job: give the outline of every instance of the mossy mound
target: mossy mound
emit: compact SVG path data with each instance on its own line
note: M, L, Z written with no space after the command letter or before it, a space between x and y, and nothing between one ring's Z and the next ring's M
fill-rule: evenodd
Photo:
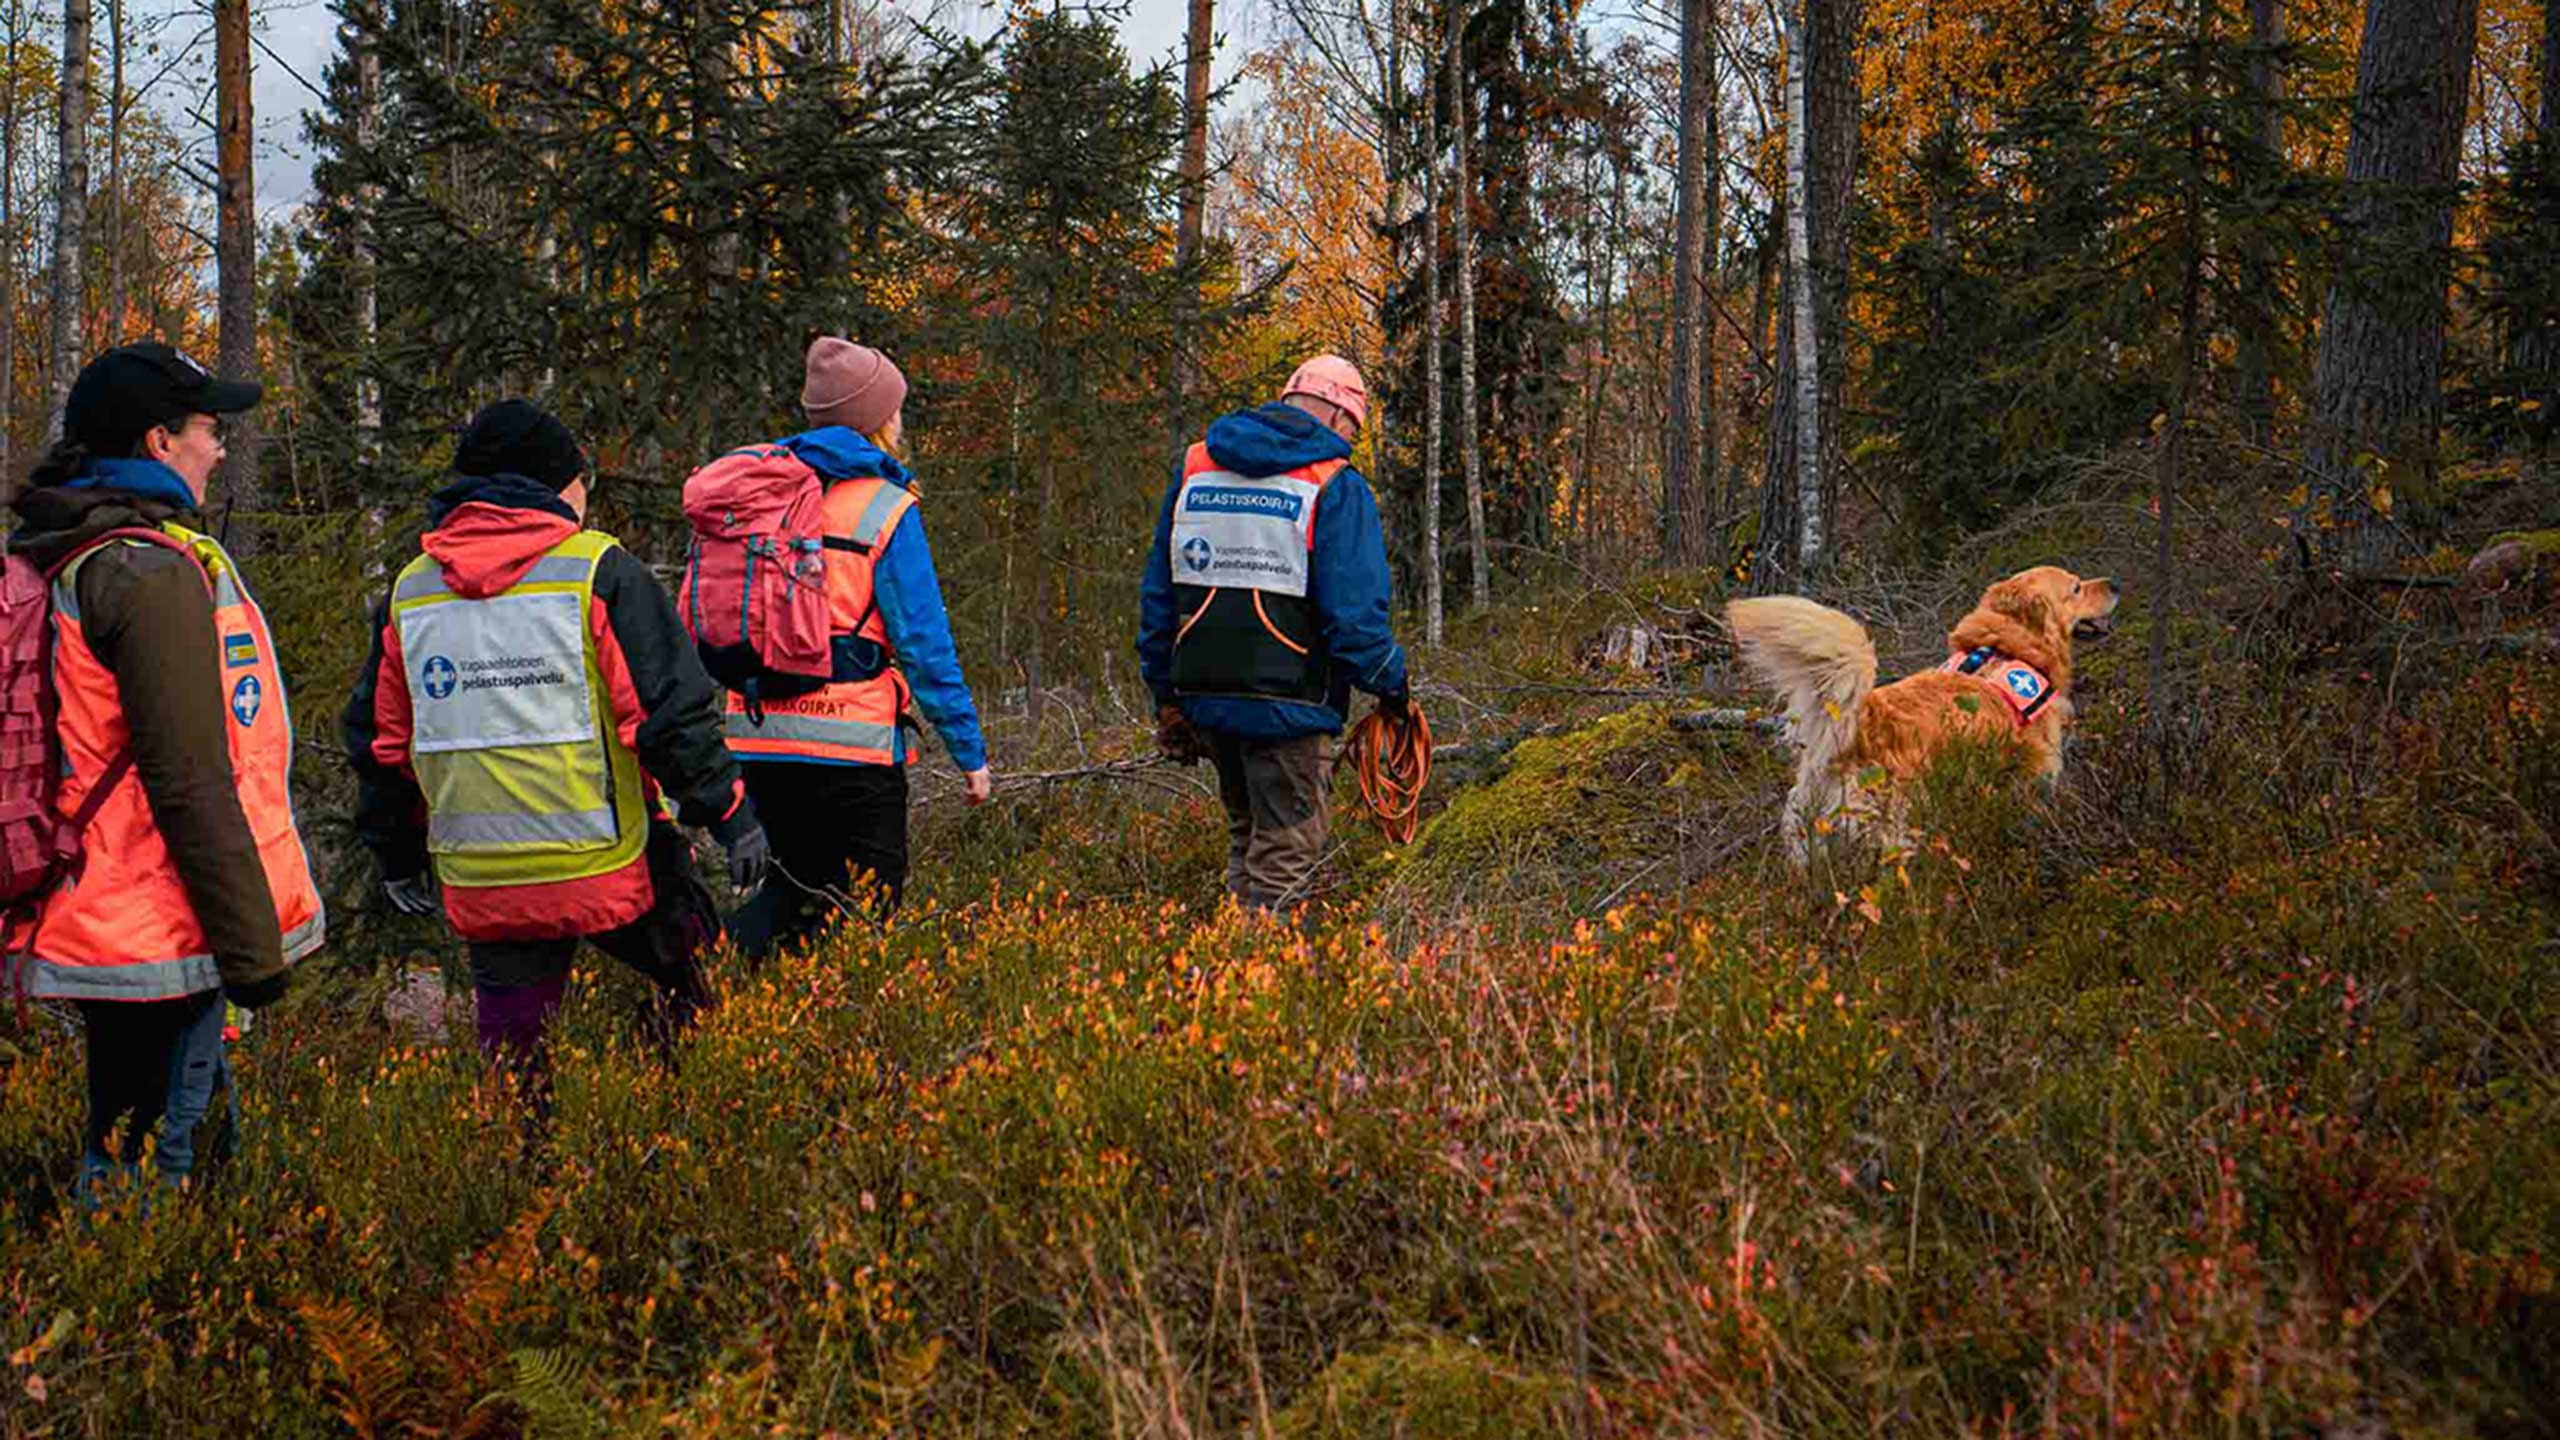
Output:
M2493 537L2483 550L2510 543L2521 546L2527 553L2537 559L2560 558L2560 527L2536 530L2520 530L2504 532Z
M1486 898L1532 890L1545 899L1616 887L1641 868L1681 854L1706 833L1747 828L1783 794L1785 769L1762 737L1748 732L1674 728L1675 706L1650 703L1562 733L1529 739L1512 750L1488 780L1459 791L1402 854L1388 858L1397 884L1417 886L1427 898Z
M1514 1437L1565 1434L1571 1384L1563 1377L1532 1372L1481 1349L1440 1337L1343 1356L1328 1367L1298 1399L1275 1417L1274 1431L1286 1440L1365 1440L1400 1436L1410 1440L1510 1440Z

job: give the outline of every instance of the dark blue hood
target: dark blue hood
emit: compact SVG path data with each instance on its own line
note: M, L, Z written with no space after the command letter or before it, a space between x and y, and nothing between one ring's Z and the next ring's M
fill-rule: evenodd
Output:
M1228 414L1211 424L1205 442L1211 459L1222 469L1252 478L1273 475L1325 460L1349 459L1351 445L1308 413L1285 404L1275 402Z

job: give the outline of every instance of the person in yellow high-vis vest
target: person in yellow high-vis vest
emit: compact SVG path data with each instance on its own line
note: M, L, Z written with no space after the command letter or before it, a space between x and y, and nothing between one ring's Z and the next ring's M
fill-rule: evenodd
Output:
M220 381L169 345L122 346L92 361L77 377L64 410L64 435L13 502L20 522L9 543L51 574L52 671L63 765L57 811L80 826L81 864L9 938L9 967L22 993L77 1002L86 1028L89 1113L80 1193L90 1199L100 1178L135 1165L156 1126L160 1175L175 1182L193 1167L192 1133L221 1075L225 999L256 1009L282 996L291 964L323 943L326 921L290 803L293 727L272 637L238 567L196 514L206 483L224 457L219 418L257 403L256 383Z
M483 1051L538 1070L543 1038L582 938L658 985L663 1019L678 1026L708 1000L698 957L719 936L718 916L661 801L672 801L677 822L708 828L729 852L732 880L744 890L761 881L770 848L723 738L718 696L658 579L609 536L583 527L590 467L565 425L525 400L505 400L480 412L457 445L454 481L436 496L419 556L400 571L379 611L374 644L344 716L345 740L360 783L358 830L381 863L391 903L415 914L441 908L469 948Z

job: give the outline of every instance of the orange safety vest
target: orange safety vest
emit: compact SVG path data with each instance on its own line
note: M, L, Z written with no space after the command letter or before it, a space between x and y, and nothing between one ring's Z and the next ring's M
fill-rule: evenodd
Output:
M791 698L763 700L761 719L750 716L745 700L733 690L726 695L725 729L730 750L740 759L897 766L907 760L899 722L907 710L910 691L895 665L886 663L866 678L839 678L812 692ZM907 488L879 477L865 477L836 482L823 495L822 518L831 634L841 673L852 641L868 642L880 656L892 658L886 626L875 602L876 559L915 500Z
M121 1001L158 1001L219 989L222 977L139 780L129 768L82 832L83 867L46 898L27 945L25 980L32 996ZM289 784L294 729L268 625L226 552L210 537L169 524L162 528L185 544L209 580L232 776L265 872L289 964L317 949L325 939L325 913L293 815ZM65 773L56 798L58 814L71 818L132 738L114 675L89 646L80 616L77 579L85 554L64 568L53 580L54 671Z

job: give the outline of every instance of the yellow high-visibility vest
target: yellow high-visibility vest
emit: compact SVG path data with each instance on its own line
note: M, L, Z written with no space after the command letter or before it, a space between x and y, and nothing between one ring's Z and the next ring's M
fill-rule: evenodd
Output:
M434 557L421 555L401 571L391 605L413 708L412 762L429 809L428 847L438 878L447 886L496 887L585 879L633 864L644 852L648 829L643 779L637 757L620 737L588 618L600 559L618 542L606 534L582 530L561 541L502 594L474 599L451 592Z

